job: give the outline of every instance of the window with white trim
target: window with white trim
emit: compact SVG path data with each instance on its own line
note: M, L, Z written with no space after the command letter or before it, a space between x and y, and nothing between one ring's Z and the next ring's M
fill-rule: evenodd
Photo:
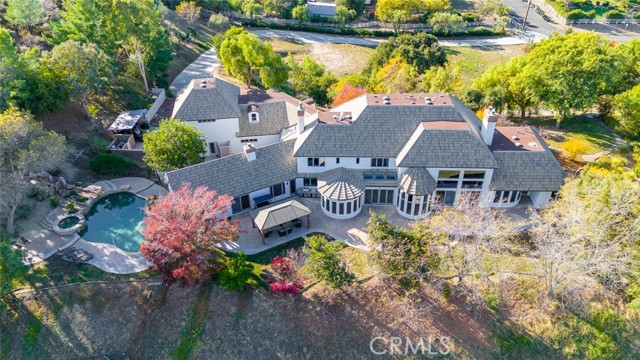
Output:
M309 158L307 159L309 168L310 167L324 167L325 165L325 158L321 157L323 158Z
M389 159L387 158L371 158L371 167L389 167Z

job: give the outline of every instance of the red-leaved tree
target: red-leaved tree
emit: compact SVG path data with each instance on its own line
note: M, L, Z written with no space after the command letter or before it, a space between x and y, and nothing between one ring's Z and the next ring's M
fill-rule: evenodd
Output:
M348 84L344 84L337 93L335 98L332 103L332 107L335 107L341 104L367 93L367 90L363 87L357 86L353 86Z
M181 188L155 200L151 206L145 209L146 216L144 220L145 226L143 230L144 240L140 250L153 265L152 270L162 273L164 281L169 284L178 282L183 286L209 279L215 266L215 259L221 251L214 245L231 240L237 240L239 232L238 222L227 220L226 212L233 200L229 195L218 196L216 192L201 186L192 190L186 183Z

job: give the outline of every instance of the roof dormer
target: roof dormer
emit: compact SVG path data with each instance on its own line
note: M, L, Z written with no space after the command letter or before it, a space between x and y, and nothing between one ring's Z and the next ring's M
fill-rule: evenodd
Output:
M247 107L249 123L259 123L260 119L259 108L259 106L255 104L252 104Z

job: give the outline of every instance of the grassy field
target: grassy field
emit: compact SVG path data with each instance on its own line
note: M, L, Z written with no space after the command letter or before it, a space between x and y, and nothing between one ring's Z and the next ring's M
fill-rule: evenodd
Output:
M468 88L474 80L480 76L485 70L498 63L506 61L514 57L525 53L525 45L517 45L513 46L479 47L449 47L445 49L450 62L459 64L461 70L464 88Z
M577 116L562 122L558 130L555 126L555 119L550 117L532 119L528 119L523 122L518 123L525 123L534 126L542 126L545 130L547 136L546 140L549 146L554 148L559 149L561 144L569 140L583 140L590 145L586 154L594 154L614 146L615 142L615 135L612 130L600 121L581 116Z
M308 55L312 59L325 66L327 70L338 76L360 72L365 66L368 60L375 50L375 48L345 44L303 44L291 41L280 39L271 39L269 42L277 53L283 56L287 56L290 52L296 60L300 60L304 55Z

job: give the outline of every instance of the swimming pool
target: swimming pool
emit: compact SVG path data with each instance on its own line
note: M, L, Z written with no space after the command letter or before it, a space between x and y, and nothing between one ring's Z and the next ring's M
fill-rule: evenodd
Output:
M141 231L143 224L144 213L143 209L146 204L146 201L128 192L122 192L108 195L102 198L95 203L86 216L86 227L78 234L85 240L91 242L111 244L125 251L131 252L135 252L139 251L143 238Z

